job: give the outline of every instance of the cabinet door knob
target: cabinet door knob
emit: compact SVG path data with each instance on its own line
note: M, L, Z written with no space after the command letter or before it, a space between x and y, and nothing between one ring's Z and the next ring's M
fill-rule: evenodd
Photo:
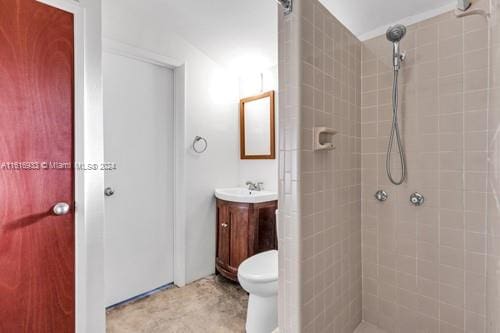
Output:
M224 228L227 228L228 226L228 224L224 223L223 223L220 225Z

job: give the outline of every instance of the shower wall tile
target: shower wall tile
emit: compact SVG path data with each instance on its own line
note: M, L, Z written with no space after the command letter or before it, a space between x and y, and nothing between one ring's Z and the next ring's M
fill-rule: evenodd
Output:
M299 222L300 208L299 204L300 196L300 139L299 128L300 120L299 116L300 106L300 33L300 15L301 9L300 2L297 3L292 14L284 16L282 10L278 7L279 27L278 49L279 59L279 105L280 109L279 156L279 199L280 203L278 221L279 263L278 319L281 332L300 332L300 294L301 290L300 269L300 241Z
M499 101L500 93L500 60L499 56L500 52L500 19L498 16L498 12L500 4L498 1L492 1L493 8L491 21L489 37L491 41L491 47L489 56L490 64L489 79L487 127L488 147L488 171L486 205L486 216L487 220L486 227L487 232L486 239L486 255L481 254L477 256L477 263L478 268L484 269L487 273L485 286L487 298L486 305L487 327L487 332L500 332L500 237L500 139L497 137L500 129L500 106ZM469 324L478 324L474 317L469 317ZM479 123L483 124L485 119L481 119ZM469 264L472 266L472 257ZM475 100L479 99L480 94ZM484 226L478 226L479 229Z
M280 165L280 277L279 313L281 329L285 332L314 331L350 331L359 322L361 306L364 319L392 332L500 332L500 295L498 267L500 262L499 153L497 133L500 123L500 66L497 59L500 49L499 21L489 31L485 20L474 17L459 19L447 14L411 26L401 46L408 54L400 80L402 123L410 173L407 185L395 187L389 183L385 174L385 153L391 121L391 47L382 36L361 44L315 0L296 0L294 14L280 18L280 96L281 100ZM330 126L339 130L335 153L315 153L311 151L313 126ZM426 204L418 209L409 205L408 198L415 189L426 195ZM382 204L373 200L373 194L380 187L390 192L390 200ZM488 31L492 42L488 48Z
M280 130L280 155L283 159L280 168L280 273L288 278L280 281L280 331L289 332L352 332L361 321L362 309L361 287L361 133L377 136L377 127L361 129L361 43L316 0L295 0L293 14L280 18L280 99ZM331 152L313 152L313 129L316 125L334 128L338 133L335 138L337 149ZM377 79L366 84L376 91Z
M486 257L491 257L487 247L488 237L486 209L492 198L487 189L489 177L488 152L491 148L493 124L488 110L488 82L491 70L487 23L475 17L457 19L451 12L408 27L408 32L402 43L402 49L407 52L407 61L403 64L399 80L401 125L407 156L408 180L404 185L394 186L388 180L385 169L386 152L391 127L392 47L384 35L364 42L362 48L361 75L361 118L362 138L361 143L363 303L363 318L389 332L487 332L487 271ZM423 207L410 206L409 195L417 190L427 199ZM374 199L374 193L381 188L389 193L388 201L381 203ZM392 152L392 169L394 174L399 175L398 153ZM499 215L495 208L491 213Z
M302 17L302 70L303 76L301 88L301 149L301 239L302 244L301 261L302 296L301 303L301 327L303 332L324 331L353 331L361 320L361 204L360 167L361 131L360 95L361 85L361 43L351 34L316 0L301 1L305 13ZM340 133L336 136L337 148L334 152L312 152L312 135L314 126L323 126L335 128ZM366 128L367 135L377 129Z

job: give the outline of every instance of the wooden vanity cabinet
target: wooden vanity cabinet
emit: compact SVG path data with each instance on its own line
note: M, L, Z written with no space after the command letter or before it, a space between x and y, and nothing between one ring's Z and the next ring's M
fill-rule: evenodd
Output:
M246 259L260 252L277 249L276 217L275 212L277 208L277 201L273 201L253 204L249 203L236 203L217 199L217 222L216 271L225 277L237 282L237 276L238 266Z

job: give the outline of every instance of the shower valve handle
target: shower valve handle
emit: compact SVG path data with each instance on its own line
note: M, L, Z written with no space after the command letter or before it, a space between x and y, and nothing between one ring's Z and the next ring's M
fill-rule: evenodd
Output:
M376 192L375 197L378 201L383 202L387 200L388 199L388 195L384 190L380 190Z
M416 205L414 206L419 206L423 205L424 201L425 201L424 196L417 192L411 194L410 199L411 204Z

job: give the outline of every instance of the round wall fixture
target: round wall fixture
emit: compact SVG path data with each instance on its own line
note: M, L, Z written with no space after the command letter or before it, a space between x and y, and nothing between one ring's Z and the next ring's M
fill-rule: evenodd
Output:
M197 153L199 154L203 153L207 150L208 146L208 142L207 141L204 137L198 136L196 136L193 141L192 146L193 150Z
M425 199L424 196L417 192L416 192L412 194L411 194L410 198L410 202L414 205L416 206L420 206L424 204Z
M380 190L375 193L375 197L378 201L383 202L387 200L388 198L388 194L384 190Z

